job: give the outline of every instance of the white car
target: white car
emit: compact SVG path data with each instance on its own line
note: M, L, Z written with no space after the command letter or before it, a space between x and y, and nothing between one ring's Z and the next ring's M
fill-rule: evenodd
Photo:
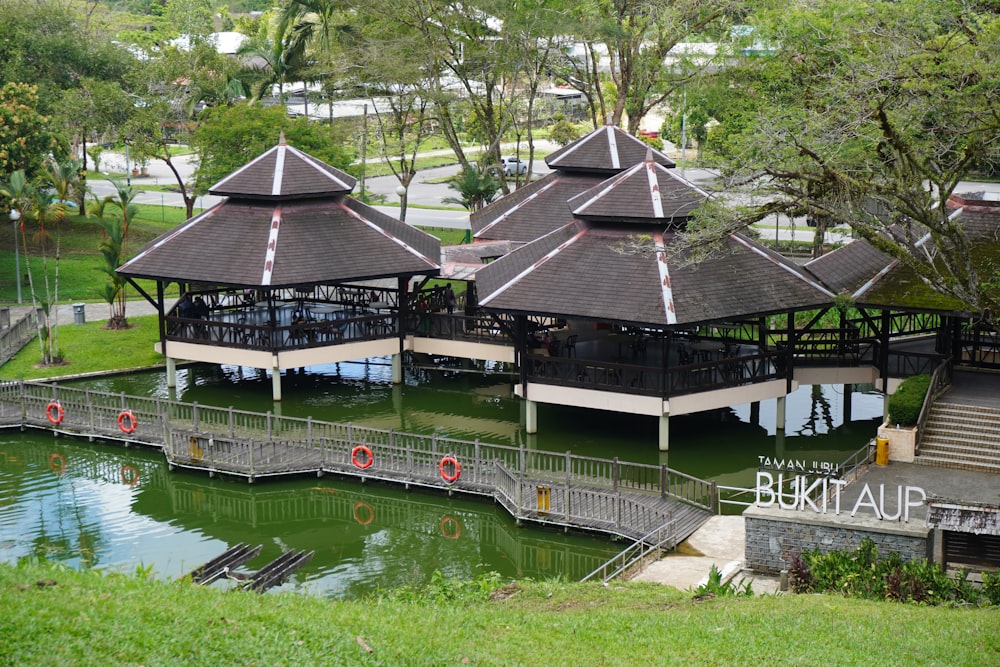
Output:
M527 174L528 166L526 162L519 159L515 156L505 156L500 159L503 170L505 176L522 175Z

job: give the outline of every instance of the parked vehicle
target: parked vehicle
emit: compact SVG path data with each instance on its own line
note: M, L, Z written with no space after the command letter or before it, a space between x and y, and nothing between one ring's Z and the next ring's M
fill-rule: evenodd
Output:
M528 166L526 162L521 160L515 156L506 156L501 158L500 162L505 176L523 175L527 174Z

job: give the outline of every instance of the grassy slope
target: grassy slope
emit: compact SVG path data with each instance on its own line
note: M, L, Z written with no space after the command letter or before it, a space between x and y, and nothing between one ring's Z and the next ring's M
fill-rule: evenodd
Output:
M0 665L174 665L307 665L765 665L1000 665L1000 612L987 609L955 609L857 601L822 595L711 599L694 603L687 594L655 584L586 585L539 582L518 584L509 596L494 601L438 603L430 601L330 601L298 594L264 595L213 590L182 583L152 582L120 575L103 576L51 566L0 567Z

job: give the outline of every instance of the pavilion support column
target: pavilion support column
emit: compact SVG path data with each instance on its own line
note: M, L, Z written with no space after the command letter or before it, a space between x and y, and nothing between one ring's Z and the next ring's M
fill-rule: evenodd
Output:
M168 388L173 388L177 386L176 360L173 358L168 356L166 359L166 379Z
M526 433L531 434L537 433L538 429L537 406L537 402L530 400L525 400L525 425Z
M844 424L849 424L852 420L852 402L853 384L844 384L843 389L844 402L843 407L843 420Z
M661 415L659 419L659 424L658 443L659 451L664 452L669 451L669 413Z
M776 431L780 432L784 432L786 423L786 396L779 396L776 400Z
M392 355L391 367L392 369L392 383L397 385L403 383L402 358L402 353L397 353Z
M755 401L750 404L750 423L758 427L760 423L760 401Z
M275 366L272 370L272 393L274 401L282 401L281 378L280 369Z

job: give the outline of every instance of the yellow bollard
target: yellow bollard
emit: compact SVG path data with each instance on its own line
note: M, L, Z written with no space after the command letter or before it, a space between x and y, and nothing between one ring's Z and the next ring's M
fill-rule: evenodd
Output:
M886 466L889 462L889 440L886 438L876 438L876 451L875 464L881 466Z
M537 486L537 509L540 511L548 511L550 508L550 495L551 489L547 486Z

